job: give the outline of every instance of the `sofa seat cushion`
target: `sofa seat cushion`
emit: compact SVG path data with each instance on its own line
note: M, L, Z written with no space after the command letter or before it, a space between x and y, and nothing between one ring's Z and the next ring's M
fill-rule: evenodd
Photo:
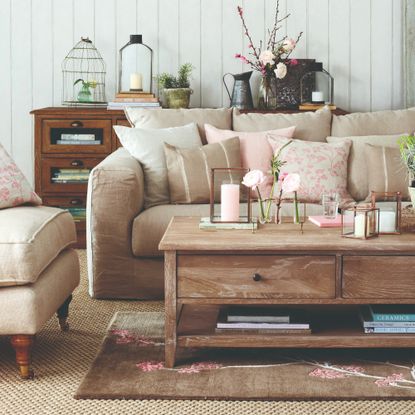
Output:
M61 251L76 241L76 232L74 222L69 212L60 209L42 206L22 206L13 208L0 210L0 286L22 285L35 282L44 269L58 256Z
M146 210L136 217L133 223L132 236L132 250L134 255L140 257L163 257L163 252L158 250L158 246L169 223L174 216L179 216L208 217L210 210L210 204L193 204L191 205L159 205ZM322 205L314 204L307 204L307 215L322 215ZM293 208L292 204L286 204L282 206L282 216L293 216ZM257 203L253 204L253 215L257 216Z

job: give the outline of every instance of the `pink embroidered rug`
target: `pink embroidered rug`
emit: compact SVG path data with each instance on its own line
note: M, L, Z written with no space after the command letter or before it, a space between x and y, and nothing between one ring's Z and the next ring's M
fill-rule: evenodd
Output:
M152 312L145 313L123 312L114 316L98 355L74 396L78 399L195 399L250 400L395 399L415 399L415 350L294 350L260 349L194 350L186 349L178 351L177 366L173 369L164 368L164 353L163 334L164 314Z

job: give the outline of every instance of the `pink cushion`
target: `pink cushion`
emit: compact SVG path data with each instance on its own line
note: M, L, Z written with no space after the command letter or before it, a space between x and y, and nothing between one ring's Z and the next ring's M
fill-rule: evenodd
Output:
M338 192L341 198L341 205L344 206L354 201L347 191L347 168L349 152L351 144L351 140L345 140L339 143L325 143L309 142L301 140L293 140L291 144L284 148L279 158L287 163L281 168L281 173L298 173L301 178L301 185L298 194L299 198L311 203L319 203L323 193ZM289 141L287 138L279 137L270 137L269 140L275 154L285 144Z
M240 141L241 161L242 167L251 169L252 170L257 169L262 171L267 174L270 170L270 162L273 154L271 146L268 141L268 137L283 137L292 138L295 131L295 126L281 129L259 132L237 132L230 130L222 130L208 124L205 124L206 137L209 144L218 142L235 137L239 137ZM270 176L269 180L260 187L261 194L268 195L271 189L272 178Z
M0 144L0 209L17 206L22 204L29 203L36 205L40 205L42 201L36 193L32 189L30 185L22 173L13 160L2 146Z

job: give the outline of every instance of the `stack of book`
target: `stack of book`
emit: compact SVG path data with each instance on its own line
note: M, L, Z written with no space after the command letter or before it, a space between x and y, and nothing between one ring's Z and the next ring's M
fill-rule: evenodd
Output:
M365 333L399 334L408 333L415 333L415 305L370 305L368 306L361 307L360 315L364 330Z
M300 310L285 310L266 307L232 307L221 310L216 326L216 333L237 334L311 334L310 324L306 320L304 316L304 312Z
M159 108L160 104L158 100L155 95L151 93L132 91L128 91L126 92L121 92L116 94L114 101L108 103L107 110L122 110L127 107L147 108Z
M61 134L60 138L56 142L57 145L100 145L101 141L95 139L95 135L93 134Z
M75 222L84 221L86 220L86 208L80 207L66 207L68 208L63 208L69 211L73 217L73 218Z
M58 169L54 170L53 174L51 179L53 183L62 183L67 184L76 183L76 184L89 182L88 181L90 170L88 169L66 169Z

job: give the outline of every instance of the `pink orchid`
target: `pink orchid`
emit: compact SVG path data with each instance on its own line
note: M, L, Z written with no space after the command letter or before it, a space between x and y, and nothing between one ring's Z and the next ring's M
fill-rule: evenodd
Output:
M298 191L300 186L301 180L299 175L295 173L290 173L285 176L283 181L282 184L282 188L283 192L289 193Z

